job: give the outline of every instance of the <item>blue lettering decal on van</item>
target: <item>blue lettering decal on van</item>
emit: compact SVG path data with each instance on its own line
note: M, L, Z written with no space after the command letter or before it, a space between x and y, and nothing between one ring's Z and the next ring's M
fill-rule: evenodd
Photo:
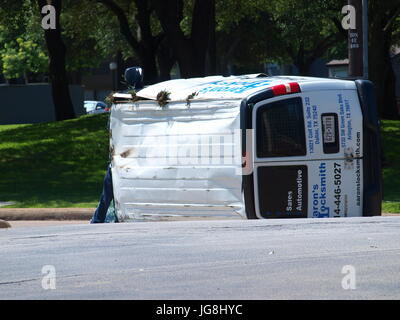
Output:
M318 111L318 107L315 105L313 105L312 108L313 119L314 135L314 144L316 145L320 144L320 137L319 128Z
M217 81L209 83L208 86L199 90L199 93L216 92L225 92L242 93L249 90L256 88L270 85L271 80L267 80L263 80L253 81L235 81L231 82L227 81Z
M345 110L346 114L345 114L347 122L347 132L346 137L347 135L347 141L352 141L353 133L352 121L351 117L352 117L350 104L349 101L350 100L345 100Z
M308 142L308 151L310 154L314 153L314 137L313 124L311 106L309 97L305 97L304 99L305 109L306 129L307 136Z
M314 184L312 188L312 196L313 218L320 218L329 217L330 209L327 205L327 196L326 171L327 171L326 167L326 163L322 162L319 167L319 171L320 183L318 184Z

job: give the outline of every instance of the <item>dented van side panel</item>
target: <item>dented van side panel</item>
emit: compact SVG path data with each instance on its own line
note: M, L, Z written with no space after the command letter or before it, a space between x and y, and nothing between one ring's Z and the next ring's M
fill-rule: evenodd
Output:
M120 221L160 218L171 216L182 217L195 217L200 216L230 218L244 217L244 207L241 188L240 143L236 141L235 133L239 128L240 100L194 101L189 104L182 102L172 102L163 108L153 101L143 101L136 103L123 103L114 105L111 114L111 126L112 169L115 201L117 214Z

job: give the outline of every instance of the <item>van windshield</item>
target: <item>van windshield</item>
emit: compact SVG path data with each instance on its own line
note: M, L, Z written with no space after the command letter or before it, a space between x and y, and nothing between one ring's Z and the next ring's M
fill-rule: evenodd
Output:
M257 111L257 129L256 133L257 149L257 157L261 158L274 157L299 156L306 155L305 132L302 99L297 97L278 101L261 106Z

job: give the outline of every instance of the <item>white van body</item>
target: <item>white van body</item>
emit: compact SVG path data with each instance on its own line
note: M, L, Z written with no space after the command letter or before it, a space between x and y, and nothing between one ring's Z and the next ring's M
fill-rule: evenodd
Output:
M110 120L113 190L118 221L124 221L175 216L190 217L203 216L219 218L273 218L344 217L380 214L381 187L379 183L370 186L372 178L365 173L365 134L367 125L379 128L375 118L366 115L363 99L372 101L359 91L372 90L364 82L291 76L270 77L254 75L171 80L147 87L138 92L134 102L129 94L115 94ZM164 106L156 99L161 91L168 92L168 103ZM373 163L378 165L379 157L374 157ZM373 135L379 141L376 131ZM380 171L373 176L380 177Z

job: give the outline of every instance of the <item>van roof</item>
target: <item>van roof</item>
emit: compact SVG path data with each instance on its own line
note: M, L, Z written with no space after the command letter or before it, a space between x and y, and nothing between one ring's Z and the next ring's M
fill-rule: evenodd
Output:
M243 99L255 93L277 85L290 83L294 82L298 83L302 92L317 90L351 89L356 89L354 81L334 79L294 76L276 76L270 77L264 74L248 74L250 75L232 76L227 77L219 76L212 76L200 78L180 79L166 81L151 85L137 92L137 96L148 99L156 100L158 94L162 91L166 91L170 93L169 98L172 101L176 101L185 100L189 98L194 99ZM115 94L114 97L128 98L122 94Z

